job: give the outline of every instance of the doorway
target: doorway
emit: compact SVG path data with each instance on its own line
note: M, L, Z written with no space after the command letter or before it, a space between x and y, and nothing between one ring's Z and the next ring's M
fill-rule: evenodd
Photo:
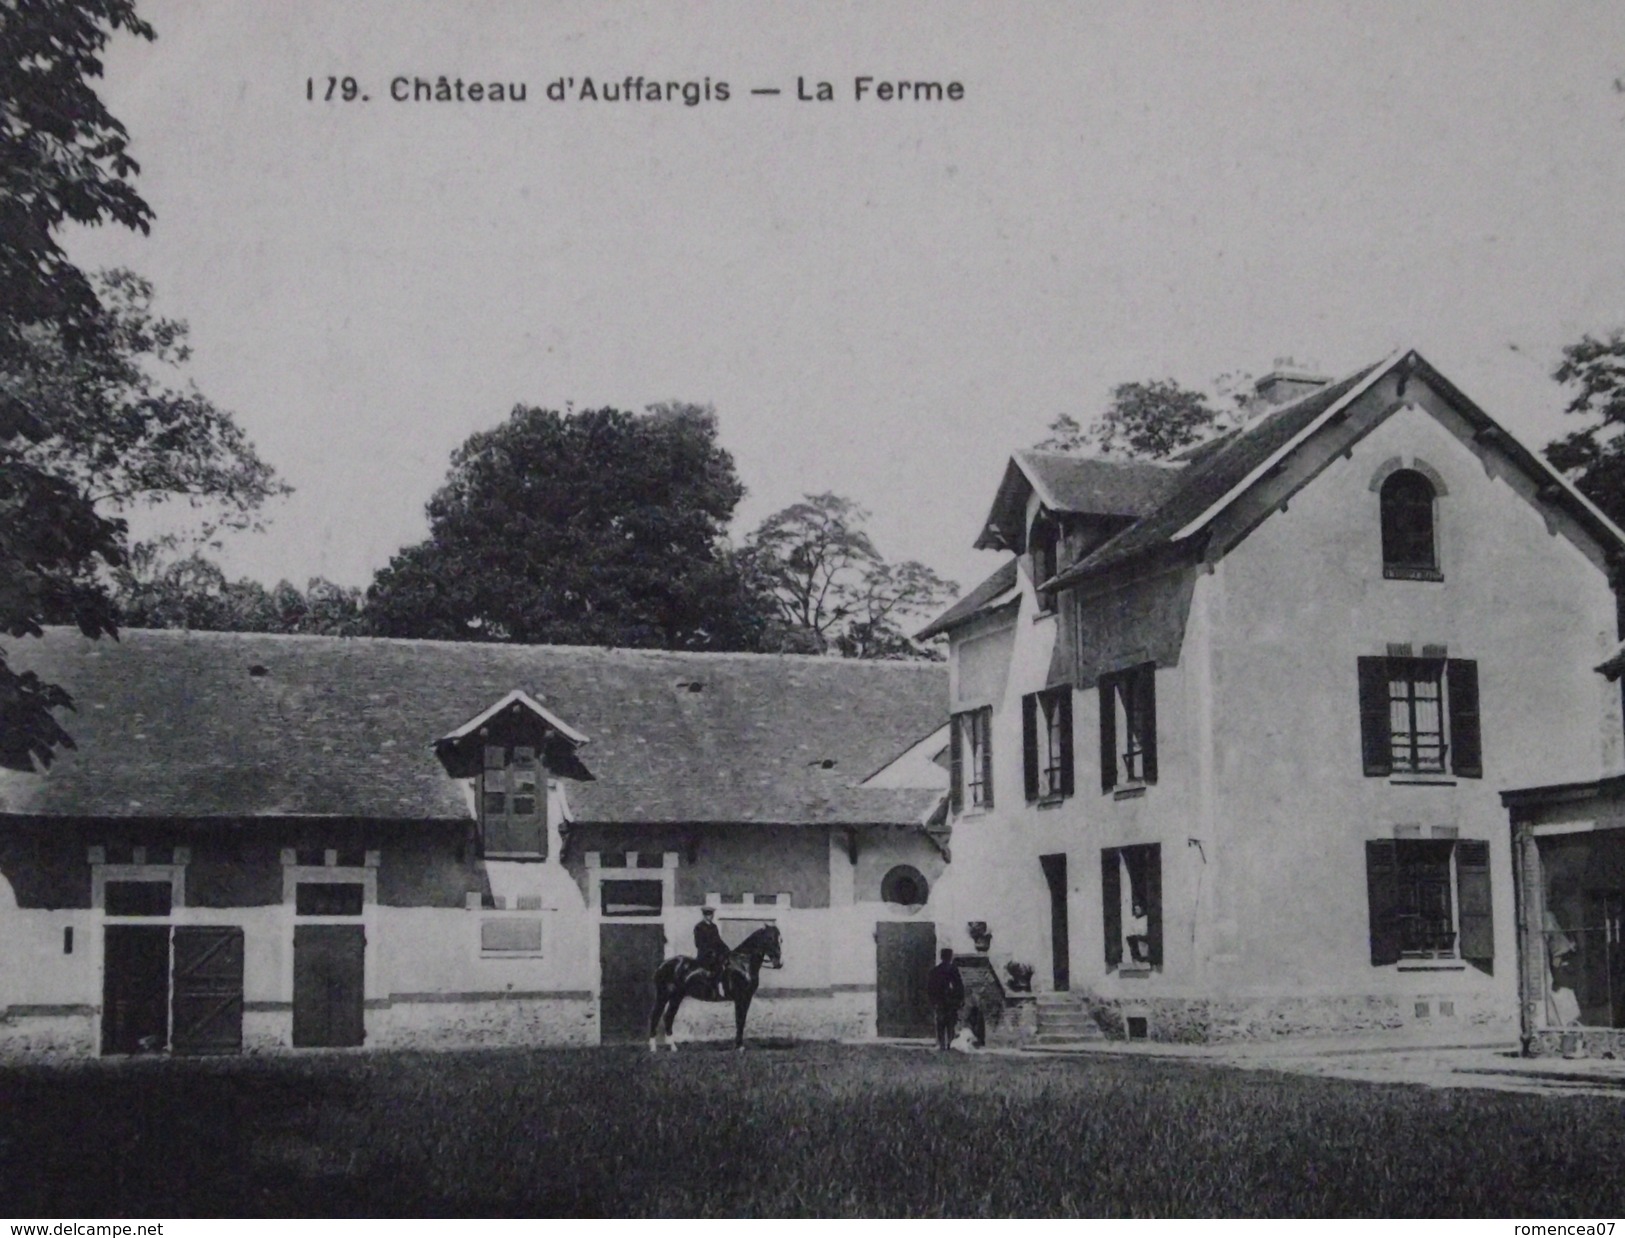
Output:
M600 923L600 1042L605 1043L646 1040L654 1000L654 974L664 960L665 932L660 923Z
M170 954L168 925L110 925L105 928L102 1052L108 1054L129 1054L160 1051L168 1045Z
M878 921L876 927L877 968L876 1025L877 1035L884 1037L932 1037L935 1025L927 991L927 980L936 960L936 931L934 922L900 921Z
M1069 992L1069 936L1066 861L1065 854L1040 855L1040 861L1048 887L1050 908L1052 952L1052 985L1055 992Z
M362 1045L364 1038L364 983L365 931L362 925L297 925L294 931L293 1017L293 1043L295 1047L345 1047Z

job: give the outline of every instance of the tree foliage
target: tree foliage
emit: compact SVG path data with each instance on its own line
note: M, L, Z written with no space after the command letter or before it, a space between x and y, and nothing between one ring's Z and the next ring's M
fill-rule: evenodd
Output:
M104 514L181 502L197 513L193 536L204 541L220 530L257 527L258 512L268 499L288 493L268 464L261 460L235 420L179 375L190 356L187 323L155 315L151 283L128 270L115 270L92 277L102 308L97 331L72 348L56 326L42 323L22 331L16 354L0 373L0 395L25 403L41 417L43 436L20 447L20 460L66 482Z
M1591 424L1550 443L1545 450L1548 461L1616 522L1625 521L1625 409L1625 333L1615 332L1603 340L1586 333L1579 342L1563 348L1563 359L1552 376L1574 392L1565 412L1593 419Z
M810 495L769 517L747 538L745 556L750 569L767 588L776 611L776 622L764 642L770 647L790 651L833 653L856 658L936 657L940 655L911 641L904 626L914 620L922 623L956 596L957 586L916 561L891 564L880 555L863 526L870 514L853 501L830 493Z
M377 635L674 648L755 649L766 621L765 608L725 541L724 530L743 491L731 456L717 444L713 410L689 404L664 404L636 414L611 408L573 412L519 406L502 426L474 435L454 453L447 481L428 503L429 539L401 551L376 576L366 599L372 629Z
M53 332L68 352L78 352L106 330L102 307L88 278L69 261L56 235L63 223L112 224L147 231L152 213L130 182L138 167L128 153L126 130L107 110L92 84L102 73L101 52L118 29L149 40L154 32L135 15L132 0L16 0L0 9L0 370L11 371L31 355L37 331ZM38 634L47 615L68 617L90 637L115 633L113 602L89 578L98 566L120 562L123 523L102 513L70 479L49 472L29 453L52 434L48 411L25 392L0 388L0 631L14 638ZM26 769L50 762L55 749L73 742L51 711L72 705L67 693L30 672L19 673L0 656L0 765Z
M1184 388L1169 378L1144 382L1123 383L1114 388L1106 412L1085 427L1069 414L1061 414L1049 425L1049 436L1037 445L1039 449L1138 458L1164 459L1206 438L1223 425L1224 412L1210 404L1205 394Z
M114 574L114 592L123 625L130 628L175 628L197 630L357 636L367 632L361 589L341 586L318 576L310 579L303 591L284 579L270 590L252 579L228 580L217 563L197 553L160 565L146 548L131 555L131 563Z

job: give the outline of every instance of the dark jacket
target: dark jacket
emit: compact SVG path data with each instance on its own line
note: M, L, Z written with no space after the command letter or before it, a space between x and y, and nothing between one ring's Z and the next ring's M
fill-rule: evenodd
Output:
M731 953L722 938L719 930L713 922L703 919L693 928L696 951L696 960L702 967L711 968L718 966L725 962Z
M964 1003L964 983L955 962L950 961L940 963L932 969L928 979L927 988L928 999L934 1007L945 1009L956 1009Z

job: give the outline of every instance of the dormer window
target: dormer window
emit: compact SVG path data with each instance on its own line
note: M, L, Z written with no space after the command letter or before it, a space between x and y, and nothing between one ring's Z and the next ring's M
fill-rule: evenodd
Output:
M525 746L504 746L487 744L484 750L484 769L482 781L482 812L486 819L503 816L532 817L538 813L538 763L535 748Z
M1435 513L1436 489L1428 477L1413 469L1399 469L1383 480L1380 492L1381 531L1384 574L1388 579L1442 580L1437 558Z
M1060 531L1055 521L1042 511L1034 520L1028 538L1032 579L1037 598L1038 613L1051 613L1055 607L1053 594L1040 590L1039 586L1055 577L1060 569Z
M548 855L548 778L592 779L576 752L587 739L522 690L515 690L435 743L435 751L449 776L472 784L483 855L488 859L543 860Z

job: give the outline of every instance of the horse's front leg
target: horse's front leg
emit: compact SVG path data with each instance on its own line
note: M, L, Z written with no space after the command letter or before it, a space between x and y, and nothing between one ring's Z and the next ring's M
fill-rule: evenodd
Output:
M750 996L746 995L736 1000L736 1051L742 1052L745 1048L744 1032L750 1000Z
M684 996L683 991L680 989L674 992L666 1008L664 1023L664 1034L662 1038L671 1051L677 1051L678 1045L678 1038L674 1030L674 1022L680 1005Z

